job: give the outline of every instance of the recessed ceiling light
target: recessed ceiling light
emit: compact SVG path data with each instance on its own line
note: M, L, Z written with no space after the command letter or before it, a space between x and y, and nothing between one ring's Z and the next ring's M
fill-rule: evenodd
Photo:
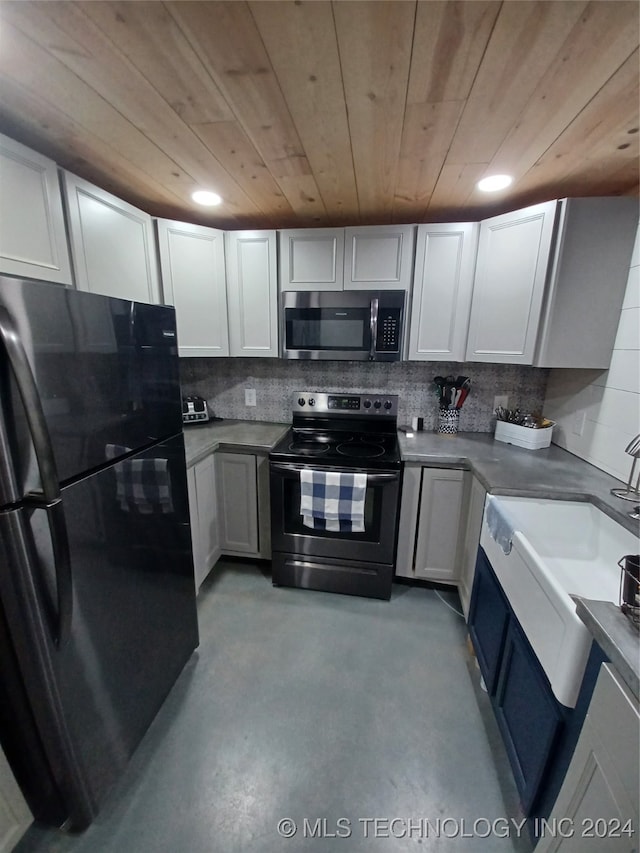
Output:
M199 190L192 193L192 199L198 204L206 206L215 206L221 204L222 198L216 193L209 191Z
M507 187L513 182L513 178L508 175L492 175L494 176L489 176L479 181L476 186L480 190L484 192L493 192L498 191Z

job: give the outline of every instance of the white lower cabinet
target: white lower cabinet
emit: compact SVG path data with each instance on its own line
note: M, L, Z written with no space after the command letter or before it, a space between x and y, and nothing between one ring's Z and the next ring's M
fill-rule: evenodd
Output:
M68 285L72 284L71 266L64 219L62 199L56 163L7 137L0 134L0 272L12 275L30 277Z
M441 468L425 468L410 464L405 466L403 483L396 569L396 576L456 584L459 576L459 554L464 530L465 494L465 472L457 469Z
M468 495L468 500L466 512L466 527L462 554L460 560L459 593L465 618L468 618L472 587L473 583L486 497L486 491L484 487L476 477L471 477Z
M215 455L211 454L187 469L188 488L196 591L198 589L221 554L220 531L220 522L217 497Z
M233 555L254 557L266 559L271 557L270 538L270 522L268 480L268 457L248 453L240 453L218 452L216 456L216 470L220 519L221 547L223 553Z
M546 825L539 828L535 853L581 853L586 850L598 853L631 853L638 850L637 840L640 796L639 772L640 738L640 715L637 701L611 664L602 664L579 739L557 800Z
M33 818L14 777L3 751L0 748L0 853L10 853L32 822Z

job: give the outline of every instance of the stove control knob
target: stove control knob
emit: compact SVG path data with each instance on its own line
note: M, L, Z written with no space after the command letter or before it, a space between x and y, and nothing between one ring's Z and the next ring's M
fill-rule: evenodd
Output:
M365 409L369 409L371 406L371 401L367 399L368 400L364 400L363 405Z
M308 405L310 406L314 406L315 404L315 399L312 397L311 396L308 400Z
M374 408L376 409L380 409L381 407L381 402L380 400L376 400L374 403Z
M388 410L392 408L392 402L388 400L384 403L384 407L387 411Z
M305 404L305 400L303 397L299 397L297 402L299 406L304 406Z

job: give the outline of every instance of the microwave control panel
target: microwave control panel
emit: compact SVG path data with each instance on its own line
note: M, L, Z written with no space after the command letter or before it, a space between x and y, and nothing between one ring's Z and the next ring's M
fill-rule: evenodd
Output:
M399 352L400 348L400 336L402 311L399 307L380 310L377 322L376 352Z

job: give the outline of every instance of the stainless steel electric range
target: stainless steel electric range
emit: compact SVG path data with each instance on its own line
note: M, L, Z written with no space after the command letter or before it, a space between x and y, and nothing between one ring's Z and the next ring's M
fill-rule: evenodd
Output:
M292 427L270 454L271 531L273 584L389 599L394 572L402 465L397 440L397 395L297 392L294 399ZM326 521L321 508L318 517L309 517L309 500L316 507L336 509L331 500L337 479L338 487L356 482L358 501L340 501L340 509L354 510L354 515ZM350 476L366 474L366 482Z

